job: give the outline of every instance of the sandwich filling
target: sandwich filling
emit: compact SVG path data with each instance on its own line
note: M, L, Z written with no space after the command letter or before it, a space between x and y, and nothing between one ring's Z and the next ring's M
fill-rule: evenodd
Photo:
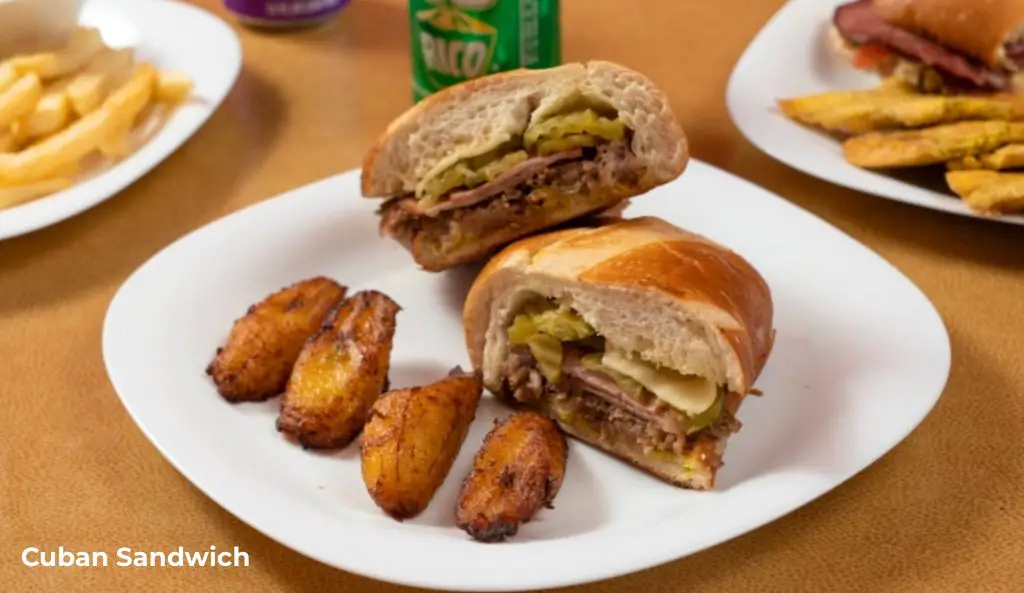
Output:
M854 67L870 70L878 69L901 76L924 92L941 92L948 89L990 91L1004 91L1010 88L1013 72L1005 68L992 69L975 58L954 51L919 33L904 29L885 20L875 11L871 0L858 0L837 7L833 22L841 37L856 48ZM1011 42L1005 48L1006 60L1016 68L1024 68L1024 44ZM913 61L916 67L897 68L901 58Z
M552 209L564 208L568 200L593 200L594 209L608 206L608 195L623 187L631 187L639 182L641 168L630 147L632 131L619 119L614 109L594 103L582 104L576 102L568 109L532 123L520 138L516 138L482 154L460 160L427 176L419 185L416 192L389 200L381 208L381 229L387 234L408 242L419 232L426 231L449 242L442 251L449 251L464 242L501 228L507 221L510 210L534 209L541 224Z
M638 354L614 348L571 307L552 300L538 299L529 302L516 314L507 330L510 352L502 370L504 396L526 405L544 405L553 412L559 422L568 428L585 427L581 432L598 434L604 444L627 442L647 456L659 455L678 460L686 471L693 468L694 446L702 436L723 437L738 430L741 424L725 409L726 388L702 377L686 375L644 360Z

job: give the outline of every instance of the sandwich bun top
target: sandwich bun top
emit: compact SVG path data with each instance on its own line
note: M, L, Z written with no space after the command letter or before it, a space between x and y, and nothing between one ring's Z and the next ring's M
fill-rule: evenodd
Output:
M977 58L992 68L1008 68L1015 71L1018 67L1006 59L1005 48L1006 43L1019 41L1024 30L1024 0L873 0L873 8L883 19L902 28L921 33L938 40L941 44Z
M595 100L614 108L625 125L633 130L632 149L648 172L640 184L651 187L671 180L682 173L689 158L688 145L682 129L672 110L667 97L645 76L626 67L609 62L595 61L534 70L522 69L470 80L445 89L419 102L391 123L365 156L361 176L362 193L366 197L391 197L414 191L421 179L462 159L480 155L522 135L530 124L582 100Z
M698 375L728 386L730 392L747 395L769 356L774 340L772 295L766 281L745 259L724 247L655 217L642 217L591 228L575 228L526 238L505 248L486 265L470 289L463 311L465 338L473 366L483 371L485 383L492 391L501 386L500 368L508 356L506 329L525 300L536 295L559 299L572 307L614 347L638 354L645 360L685 373Z

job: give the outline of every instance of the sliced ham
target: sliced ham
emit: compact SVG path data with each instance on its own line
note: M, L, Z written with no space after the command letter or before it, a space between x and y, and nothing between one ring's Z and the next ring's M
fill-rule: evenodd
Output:
M622 389L609 377L603 373L586 369L582 364L577 354L567 349L563 356L563 372L579 383L582 389L604 400L615 408L621 408L638 417L655 424L668 433L681 434L685 433L685 428L668 406L647 392L644 402L637 401Z
M1018 69L1024 69L1024 42L1015 42L1017 43L1006 44L1005 51L1008 59L1016 65Z
M403 200L401 206L411 213L424 215L433 217L442 212L453 209L471 206L504 192L526 181L545 169L559 162L581 158L583 154L582 147L543 157L534 157L522 162L503 173L491 181L473 188L455 192L449 195L447 199L427 209L420 210L417 203L414 199Z
M898 53L917 60L936 69L942 73L970 83L977 87L1004 90L1009 86L1008 77L1003 73L994 71L914 33L896 26L886 21L874 11L871 0L858 0L837 8L834 14L834 24L846 39L858 45L874 42L882 43Z

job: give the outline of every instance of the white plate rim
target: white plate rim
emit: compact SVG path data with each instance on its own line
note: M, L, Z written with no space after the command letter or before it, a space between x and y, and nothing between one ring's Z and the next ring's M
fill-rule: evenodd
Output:
M105 318L102 335L102 349L104 364L115 393L136 425L149 441L181 475L220 506L240 520L269 538L303 555L325 564L351 573L385 582L434 590L485 591L525 591L590 583L633 573L665 564L719 545L775 521L816 500L847 482L889 453L917 428L930 413L946 389L951 365L951 350L948 331L942 317L924 292L910 279L884 258L826 221L765 189L726 171L694 159L690 166L695 169L704 169L779 202L780 206L797 215L814 219L858 247L866 257L870 257L900 278L922 303L926 304L934 325L945 338L940 345L944 357L936 362L934 393L917 418L866 464L810 495L792 499L780 508L761 513L757 519L723 532L699 546L687 546L682 552L667 546L658 554L649 554L646 560L639 562L606 562L571 576L548 577L525 574L513 583L498 583L482 581L460 581L442 575L398 574L367 568L355 562L340 562L338 558L306 545L301 539L285 537L268 528L268 521L263 517L252 516L225 501L220 493L193 479L191 472L180 464L173 453L164 447L152 426L148 425L119 387L118 373L112 366L110 354L113 349L111 327L121 303L125 299L133 278L155 264L162 254L183 244L192 236L206 231L219 221L239 213L270 203L292 199L319 186L331 184L343 178L358 176L358 170L352 170L297 188L248 206L211 222L184 235L142 264L122 285L112 299Z
M134 0L127 2L116 0L86 0L83 9L83 16L96 9L117 14L135 22L158 22L170 14L173 20L183 19L219 30L219 47L215 57L229 70L229 75L215 85L210 85L200 97L201 101L183 105L145 145L115 166L68 189L34 201L7 209L0 209L0 240L21 236L56 224L78 215L112 198L149 173L172 155L201 129L224 101L239 77L243 63L241 42L234 30L225 22L204 8L175 0ZM187 119L183 119L181 110L188 110Z
M747 46L734 66L727 85L726 98L727 109L734 125L747 140L762 152L777 161L798 171L826 182L858 192L936 211L984 221L1024 226L1024 215L1017 214L997 216L990 216L974 212L955 196L938 193L930 189L889 177L883 174L846 165L848 176L837 175L813 166L786 149L783 142L768 134L757 133L752 127L752 123L740 112L747 106L761 105L757 98L759 93L752 93L745 86L746 80L753 68L748 65L765 45L764 39L777 29L786 25L793 15L814 4L821 11L819 0L788 0L761 28ZM850 0L829 0L825 5L835 6ZM817 31L793 31L794 35L817 34ZM836 87L824 87L820 90L840 90ZM761 117L783 117L776 114L767 114ZM789 122L792 126L801 127L795 122ZM806 133L821 134L806 129Z

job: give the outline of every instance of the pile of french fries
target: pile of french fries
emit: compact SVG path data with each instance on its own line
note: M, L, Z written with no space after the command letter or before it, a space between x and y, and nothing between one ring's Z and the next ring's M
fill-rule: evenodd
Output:
M1024 97L1011 95L970 96L925 95L898 79L888 79L875 89L833 92L777 101L783 114L800 123L824 130L842 138L845 159L855 166L875 170L891 170L917 167L944 166L946 183L973 211L989 217L1024 211L1024 170L1024 158Z
M81 26L70 35L64 46L45 53L15 56L0 63L0 210L51 195L106 169L134 152L157 131L174 109L191 95L193 84L188 77L180 73L160 71L148 62L137 60L133 48L116 49L106 46L98 30Z

